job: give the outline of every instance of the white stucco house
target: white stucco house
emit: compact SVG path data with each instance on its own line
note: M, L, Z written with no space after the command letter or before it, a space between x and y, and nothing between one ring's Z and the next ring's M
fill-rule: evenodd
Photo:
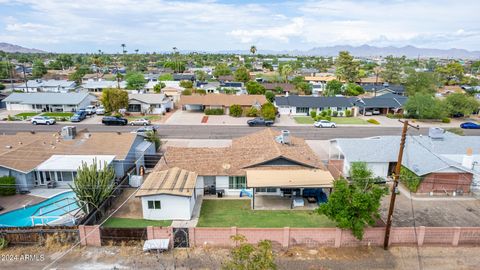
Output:
M3 100L6 105L6 110L17 111L53 112L73 112L91 105L97 101L97 97L92 94L86 92L76 93L52 93L38 92L36 93L13 93Z
M135 196L141 198L142 211L144 219L153 220L190 220L198 197L203 195L203 184L195 172L191 172L177 167L173 167L169 169L150 173Z
M37 79L35 80L29 80L25 83L14 87L14 90L19 90L27 93L42 92L53 92L66 93L75 90L76 86L75 81L63 80L49 80Z
M127 110L129 112L133 112L151 114L162 114L172 109L173 109L173 103L172 99L168 97L164 94L129 94L129 104Z

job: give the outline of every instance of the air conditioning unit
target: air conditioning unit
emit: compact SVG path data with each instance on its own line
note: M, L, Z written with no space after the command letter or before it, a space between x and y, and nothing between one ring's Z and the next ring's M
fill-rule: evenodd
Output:
M432 127L430 128L429 129L429 137L432 139L442 140L444 137L445 130L441 128L436 127Z
M76 131L76 127L74 126L64 126L66 127L62 127L61 134L62 138L66 140L71 140L75 138L77 133Z

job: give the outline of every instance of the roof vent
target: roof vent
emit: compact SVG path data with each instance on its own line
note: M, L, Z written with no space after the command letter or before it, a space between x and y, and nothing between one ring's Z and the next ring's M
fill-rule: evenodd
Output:
M282 130L281 133L281 135L276 137L275 139L278 143L285 144L289 144L291 143L290 132L289 130Z
M11 149L14 148L10 145L6 145L5 148L7 149Z
M432 139L439 140L443 140L445 131L444 129L436 127L432 127L430 128L429 129L429 137Z

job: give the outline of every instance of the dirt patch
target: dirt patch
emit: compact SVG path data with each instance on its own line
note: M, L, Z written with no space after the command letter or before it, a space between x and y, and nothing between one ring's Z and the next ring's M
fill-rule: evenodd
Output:
M143 218L141 202L140 198L133 196L129 199L128 198L135 192L136 188L125 188L120 195L116 200L117 206L114 206L110 209L116 209L116 207L128 199L128 200L112 217L129 218L141 219Z

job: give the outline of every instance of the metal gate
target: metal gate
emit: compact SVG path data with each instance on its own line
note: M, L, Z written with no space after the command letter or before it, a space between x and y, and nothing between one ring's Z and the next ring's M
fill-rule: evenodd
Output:
M173 236L174 234L173 240L174 244L174 248L188 248L189 246L189 229L187 228L173 228Z

